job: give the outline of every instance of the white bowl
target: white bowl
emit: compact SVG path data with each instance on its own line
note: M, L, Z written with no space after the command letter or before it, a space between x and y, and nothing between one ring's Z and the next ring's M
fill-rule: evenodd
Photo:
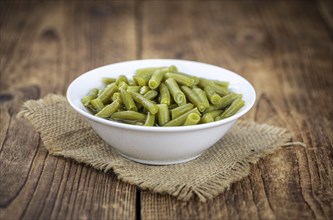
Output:
M191 61L167 59L153 59L151 60L139 60L117 63L97 68L81 75L72 82L67 91L67 99L72 107L85 118L98 135L114 149L125 157L138 162L148 164L161 165L174 164L189 161L199 156L206 150L223 137L226 133L240 117L250 110L254 104L256 97L255 91L251 84L241 76L223 68L212 65ZM190 126L168 127L148 127L121 123L100 118L93 115L81 104L81 98L86 95L91 88L102 87L103 85L101 81L101 77L115 77L121 74L131 78L137 68L167 66L175 65L179 71L187 73L196 76L229 82L232 91L242 94L246 105L234 115L228 118L215 122Z

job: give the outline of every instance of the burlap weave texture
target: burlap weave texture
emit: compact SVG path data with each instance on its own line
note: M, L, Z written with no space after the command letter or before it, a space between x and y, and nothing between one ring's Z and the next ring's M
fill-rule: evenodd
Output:
M147 189L159 193L166 193L174 196L181 200L188 200L196 196L202 201L213 198L230 186L230 184L245 177L249 174L251 163L255 163L261 158L277 150L291 138L291 133L284 129L267 125L262 125L251 122L238 121L227 135L195 160L186 163L164 166L151 166L138 163L125 159L102 140L98 136L84 119L70 107L65 97L51 94L40 100L31 100L26 102L18 116L28 120L40 134L43 142L50 154L74 159L78 162L87 164L99 170L107 171L112 170L122 181L136 185L142 189Z

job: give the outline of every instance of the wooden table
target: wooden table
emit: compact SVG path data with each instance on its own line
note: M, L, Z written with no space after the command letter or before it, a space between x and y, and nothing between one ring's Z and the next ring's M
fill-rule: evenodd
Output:
M333 219L333 125L333 77L332 68L333 4L327 1L147 1L19 1L2 0L0 4L1 52L0 109L1 128L0 137L0 219L199 219ZM257 92L257 101L254 107L243 119L287 128L294 133L293 141L303 141L308 147L294 146L285 148L263 159L251 167L251 174L211 201L202 204L196 199L186 202L179 201L170 196L151 193L119 181L113 173L104 173L67 159L55 157L48 154L37 132L24 120L15 117L23 102L29 99L39 99L50 93L65 94L68 85L78 75L96 67L120 61L146 58L170 58L196 60L221 66L241 74L253 84Z

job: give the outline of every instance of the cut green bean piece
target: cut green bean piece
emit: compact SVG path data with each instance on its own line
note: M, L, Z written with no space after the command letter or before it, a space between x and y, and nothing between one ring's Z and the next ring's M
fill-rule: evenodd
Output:
M152 72L146 71L148 72L143 72L140 74L138 74L138 73L133 76L133 78L137 83L139 86L143 86L147 85L153 73L153 70Z
M158 123L161 127L162 126L168 122L170 121L170 116L168 106L165 104L160 104L156 105L158 106L158 111L157 115Z
M212 105L207 109L206 110L204 113L215 110L219 110L222 109L231 104L231 102L237 98L239 98L243 97L239 94L233 93L231 93L227 95L222 97L220 103L217 105Z
M141 87L139 86L128 86L127 88L127 92L139 92Z
M134 101L130 93L129 93L124 89L120 89L121 96L123 103L125 106L127 110L132 111L138 111L137 106L136 106Z
M111 102L112 95L118 90L117 84L113 83L108 85L107 86L101 93L98 97L102 102L103 104L107 104Z
M171 95L176 103L180 106L186 104L186 98L185 94L181 91L175 79L171 78L170 78L165 81L165 82L168 88Z
M184 126L193 125L194 125L198 124L201 118L199 114L195 113L190 113L187 117L184 123Z
M213 110L215 111L211 111L204 114L201 118L200 123L205 123L214 122L216 117L222 114L223 111L221 110Z
M102 78L102 83L106 84L110 84L116 82L116 78L107 77L103 77L105 78Z
M158 94L159 93L155 90L150 90L142 96L144 96L144 97L150 100L154 99Z
M199 83L198 85L202 88L206 88L204 87L209 86L213 88L216 93L222 96L226 95L230 93L228 89L223 87L221 87L214 83L213 81L201 78L200 77Z
M206 108L205 104L200 100L199 96L196 95L190 88L186 86L182 86L181 88L183 92L184 92L186 96L191 102L192 103L197 107L200 112L204 112Z
M190 103L188 103L182 106L177 107L170 110L171 114L171 118L172 120L189 111L194 108L194 105Z
M117 77L116 82L117 85L120 86L119 84L122 82L126 82L124 83L128 84L128 80L126 76L125 75L121 75Z
M211 86L207 85L204 88L204 90L209 100L213 105L217 105L221 103L221 96L217 94L213 88Z
M221 102L218 106L221 108L223 108L227 106L237 98L241 98L241 95L239 94L233 93L231 93L227 95L222 97Z
M177 67L173 65L171 65L170 67L169 65L167 72L177 73L178 71Z
M112 97L113 102L114 101L118 100L119 104L123 104L123 103L120 92L115 92Z
M134 111L117 111L119 112L115 112L111 115L111 119L118 120L124 120L141 121L145 121L147 117L145 114Z
M114 112L116 112L119 107L119 101L117 100L115 101L110 104L106 106L100 111L96 114L95 115L99 117L105 118L109 118Z
M161 104L165 104L170 105L171 102L170 97L170 93L167 86L163 83L161 83L159 88L160 98L160 102Z
M82 104L87 107L90 103L90 101L96 98L97 98L99 90L96 88L94 88L90 90L87 96L83 97L81 100Z
M152 89L156 89L160 84L161 83L164 76L164 72L160 69L156 69L158 70L155 70L150 79L148 83L148 86Z
M129 84L127 85L132 86L138 86L137 82L134 80L129 80ZM133 78L133 77L132 76L132 78Z
M119 81L118 88L119 89L121 89L122 88L126 90L128 89L128 84L126 82L122 81L120 83Z
M195 80L194 79L190 77L185 75L179 74L169 72L165 74L165 77L169 79L169 78L173 78L177 83L190 87L194 85L195 84Z
M135 75L138 76L150 75L151 76L155 70L162 68L163 67L151 67L147 68L141 68L136 70Z
M140 92L139 93L143 95L147 93L150 89L149 86L143 86L140 88Z
M234 100L228 108L226 108L226 109L221 115L216 117L216 121L217 120L223 119L229 117L233 115L244 106L244 101L240 98L238 98Z
M229 83L224 81L214 80L212 80L215 84L219 86L225 88L223 89L228 89Z
M103 103L100 99L101 98L97 98L90 101L91 106L95 112L98 112L104 108L104 104Z
M191 90L199 97L199 98L206 108L208 108L210 105L209 101L206 94L202 89L196 87Z
M185 122L187 118L188 115L192 113L197 113L195 114L201 115L201 114L197 108L195 108L183 114L176 118L171 120L163 126L182 126Z
M155 124L155 114L151 114L149 111L147 114L146 122L145 120L144 126L154 126Z
M135 101L140 104L151 113L154 114L156 114L158 112L158 108L156 104L150 100L141 95L142 94L136 93L131 93L132 96Z
M177 72L177 74L183 75L191 78L195 81L194 82L193 86L196 86L199 82L200 78L195 76L191 75L181 72Z

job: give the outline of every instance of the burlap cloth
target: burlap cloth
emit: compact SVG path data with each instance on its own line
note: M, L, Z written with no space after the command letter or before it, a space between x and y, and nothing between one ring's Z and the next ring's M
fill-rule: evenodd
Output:
M260 159L278 149L291 139L291 133L281 128L249 122L240 121L217 143L198 158L189 162L175 165L161 166L155 166L145 165L125 159L108 145L102 141L83 118L71 108L65 97L54 95L49 95L42 99L27 101L18 115L28 120L40 134L43 142L50 154L74 159L78 162L87 164L99 170L107 171L111 170L123 181L154 192L171 194L181 200L188 200L196 195L202 202L213 198L230 186L230 184L247 176L250 170L250 163L255 163Z

